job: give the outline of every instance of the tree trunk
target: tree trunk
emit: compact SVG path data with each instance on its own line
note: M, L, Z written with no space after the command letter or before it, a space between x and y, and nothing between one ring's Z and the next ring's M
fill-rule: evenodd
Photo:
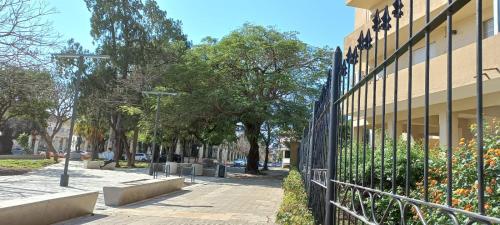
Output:
M248 153L247 160L246 171L247 173L256 174L258 173L259 150L258 138L259 139L261 123L255 122L251 122L249 123L245 123L245 135L247 138L250 144L250 149Z
M132 143L132 158L131 165L129 166L135 167L135 155L137 151L137 144L138 140L139 128L137 125L134 129L134 131Z
M133 157L130 150L130 146L127 138L125 134L123 134L122 137L122 149L123 147L125 154L126 152L127 160L127 167L132 167L133 163Z
M269 153L269 144L266 144L265 153L265 158L263 168L263 170L268 170Z
M54 153L53 154L53 158L55 162L58 162L58 153L56 152L52 142L52 138L46 133L44 131L41 135L43 139L44 139L46 143L48 148L46 156L50 157L50 152ZM68 157L69 157L69 155L65 156Z
M33 152L34 154L35 150L36 138L37 133L36 130L33 129L31 132L31 144L30 148L31 152Z
M121 120L121 116L119 113L116 117L115 130L115 152L114 157L115 163L115 167L119 168L120 166L119 161L121 158L123 152L122 151L122 143L121 141L122 137Z

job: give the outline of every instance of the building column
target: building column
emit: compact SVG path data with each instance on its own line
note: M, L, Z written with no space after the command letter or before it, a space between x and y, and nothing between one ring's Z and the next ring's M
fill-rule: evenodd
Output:
M387 129L386 134L386 136L390 137L392 139L398 138L400 137L402 133L402 129L401 122L397 121L396 126L394 126L393 116L392 115L386 117L387 124L386 129ZM396 133L396 137L394 137L394 131L395 127L397 129Z
M500 0L493 0L493 11L494 29L494 34L497 35L499 33L500 29Z
M447 142L448 136L447 128L450 121L448 121L447 117L447 113L448 112L444 111L439 114L439 138L440 146L444 148L448 147L447 146ZM450 147L456 147L458 144L458 135L459 137L458 128L458 118L456 114L452 113L451 123L452 127L451 131L452 135L451 139L452 141L452 146Z

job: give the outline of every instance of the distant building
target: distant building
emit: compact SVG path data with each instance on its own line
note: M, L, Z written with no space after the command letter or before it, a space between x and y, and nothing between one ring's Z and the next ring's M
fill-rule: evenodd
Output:
M65 151L68 142L68 138L70 129L70 121L66 121L61 127L54 137L53 142L54 149L59 152ZM31 134L29 143L31 148L32 140L35 139L34 148L34 154L38 154L40 150L41 151L45 151L48 149L47 144L43 138L39 135L34 136ZM81 137L80 150L85 151L90 150L91 146L89 142L83 137ZM72 138L71 145L71 151L75 151L78 141L78 136L74 133ZM55 123L49 120L47 130L51 134L53 129L54 129Z

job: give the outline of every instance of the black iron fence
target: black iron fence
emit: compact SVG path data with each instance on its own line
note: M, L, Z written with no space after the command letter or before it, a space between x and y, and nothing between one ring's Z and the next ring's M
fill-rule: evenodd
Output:
M319 99L314 105L312 118L301 142L299 166L309 198L309 205L318 224L500 224L500 166L500 123L492 116L484 119L483 66L483 0L449 0L440 12L431 15L431 0L426 0L424 21L419 30L414 31L414 0L408 0L404 6L402 0L396 0L393 4L375 12L372 19L372 28L361 33L356 46L349 47L345 58L340 48L336 49L333 59L333 65ZM457 130L453 128L458 123L453 110L457 101L453 95L457 89L453 82L454 76L462 71L453 71L454 65L454 16L469 7L475 9L470 19L475 20L474 29L461 31L469 34L473 31L475 54L466 56L475 68L474 77L475 95L469 99L475 104L472 110L475 116L470 132L470 140L460 139L458 143L454 143ZM444 73L432 73L431 62L431 34L444 26L445 30ZM430 110L439 96L432 83L438 75L446 88L439 90L444 99L443 107L439 108L440 121L447 121L439 124L440 148L433 144L435 121ZM416 70L414 48L421 44L424 54L422 70ZM422 87L422 94L417 93L417 86ZM401 21L405 21L405 29L401 29ZM495 91L500 92L498 85Z

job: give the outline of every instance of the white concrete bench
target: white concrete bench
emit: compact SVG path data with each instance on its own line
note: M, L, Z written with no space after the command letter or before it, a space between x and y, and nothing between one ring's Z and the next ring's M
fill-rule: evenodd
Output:
M114 162L110 163L109 163L104 166L104 162L102 161L96 161L84 160L83 167L86 169L97 169L110 170L114 170L116 165Z
M95 161L85 160L83 164L83 167L86 169L100 169L101 166L105 164L104 163L103 161Z
M98 192L62 192L64 193L49 194L26 198L4 201L0 202L0 223L12 225L28 225L35 224L40 225L51 224L82 216L93 213L94 208L98 197Z
M192 165L195 169L195 175L198 176L202 176L203 174L203 165L201 164L192 164Z
M169 193L174 191L179 190L184 186L184 178L176 177L177 178L171 177L167 178L158 179L150 180L141 180L126 182L120 184L115 186L107 186L103 187L103 191L104 195L105 205L110 206L119 206L139 201L161 195Z

